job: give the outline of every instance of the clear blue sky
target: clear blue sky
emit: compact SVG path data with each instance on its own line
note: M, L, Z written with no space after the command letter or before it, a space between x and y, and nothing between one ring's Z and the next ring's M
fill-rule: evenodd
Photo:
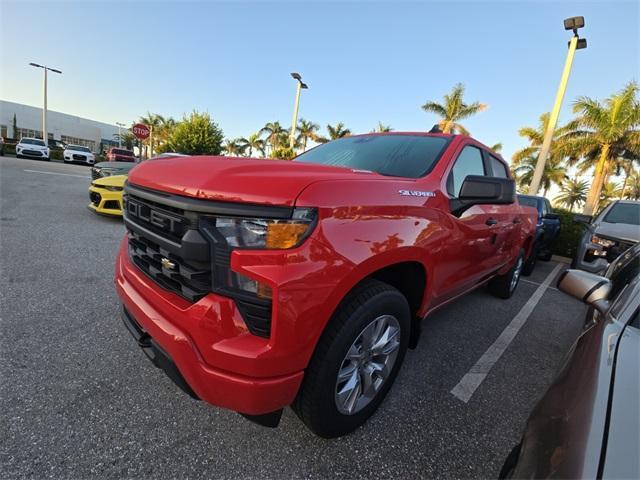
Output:
M294 88L288 72L299 71L311 88L303 93L300 116L324 125L342 121L354 132L370 131L379 120L397 130L428 130L438 119L419 108L426 100L441 98L457 81L466 84L468 101L478 100L488 104L490 109L465 122L473 136L488 144L503 141L505 158L525 143L517 134L518 127L536 124L539 114L551 108L570 36L562 27L563 17L584 15L589 48L577 52L561 122L570 118L569 102L581 95L602 98L639 76L639 1L580 2L576 1L484 2L355 2L349 3L269 2L55 2L31 3L0 0L0 98L41 106L41 72L26 65L31 61L61 68L63 76L50 76L48 108L103 121L128 123L149 111L177 117L193 109L210 112L229 137L246 136L275 119L290 126Z

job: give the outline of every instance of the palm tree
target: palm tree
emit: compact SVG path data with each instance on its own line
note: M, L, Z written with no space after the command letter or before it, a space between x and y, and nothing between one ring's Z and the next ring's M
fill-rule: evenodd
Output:
M393 131L393 128L389 125L385 125L380 121L379 120L377 127L376 127L370 132L373 133L382 133L389 132Z
M623 194L625 199L640 200L640 171L634 171L626 178L627 182Z
M553 183L560 185L567 177L565 167L555 160L549 159L545 165L541 181L541 185L544 190L544 197ZM537 157L531 156L521 161L513 170L519 186L523 191L527 189L533 178L537 162Z
M157 141L158 146L159 146L167 142L172 133L175 128L177 123L174 118L170 117L165 118L161 117L160 123L156 130L154 130L154 141Z
M601 190L599 202L598 201L597 211L599 211L611 202L615 198L619 196L620 191L620 187L617 183L613 182L608 182L603 185Z
M151 114L149 111L146 116L139 117L139 122L146 125L150 128L151 132L150 137L143 142L148 146L149 152L148 157L153 156L155 144L156 144L155 140L156 132L161 129L161 126L166 123L165 119L162 115L156 114Z
M266 133L266 140L265 138L266 145L270 146L271 150L275 149L282 145L281 142L283 138L283 134L287 135L287 132L281 125L278 121L267 123L259 132L261 135Z
M349 136L351 135L351 131L345 127L344 122L339 122L334 126L327 124L328 137L318 137L317 141L320 143L326 143L330 141Z
M434 113L440 117L438 124L441 131L444 133L458 132L469 136L469 132L459 122L486 109L488 105L477 102L469 104L464 103L463 99L465 87L462 83L458 83L453 88L450 94L445 94L443 103L429 101L421 107L424 111Z
M638 85L632 81L619 92L612 95L603 102L586 97L581 97L573 103L573 111L580 116L569 124L570 132L565 135L567 152L570 157L570 164L578 166L578 171L584 172L595 166L593 181L585 204L584 213L591 214L596 210L601 200L601 192L613 170L615 160L621 158L633 159L640 155L640 107L637 97Z
M560 194L554 198L555 202L568 208L572 212L574 207L582 205L585 202L589 186L587 181L580 181L577 177L573 179L566 179L562 184L560 190Z
M299 122L297 129L299 133L298 138L298 142L301 142L302 144L303 151L306 151L307 145L308 140L315 141L319 138L317 133L319 130L319 125L307 120L301 119Z
M515 152L512 157L512 162L514 166L519 165L522 161L531 157L538 157L549 122L550 113L546 112L539 117L539 122L537 127L523 127L518 130L518 134L522 137L524 137L529 141L529 145ZM558 164L562 162L565 157L565 153L562 148L562 142L561 137L568 132L567 126L555 128L553 135L548 156L548 161Z
M244 150L241 144L239 139L227 139L223 146L223 150L230 156L241 156Z
M491 150L497 153L501 153L503 146L502 142L497 142L499 143L496 143L490 147Z
M265 141L260 138L260 132L251 135L247 138L242 137L238 139L239 146L244 152L248 152L248 156L252 158L254 150L258 152L264 156L265 152Z

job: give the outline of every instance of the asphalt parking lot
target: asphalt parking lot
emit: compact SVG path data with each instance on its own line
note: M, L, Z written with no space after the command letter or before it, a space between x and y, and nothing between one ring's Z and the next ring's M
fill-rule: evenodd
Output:
M496 477L506 454L517 441L530 409L543 393L581 327L586 307L556 290L553 279L564 267L552 262L540 262L532 277L525 277L513 298L504 302L481 289L440 310L425 321L420 346L408 354L398 380L377 414L361 429L342 439L324 440L313 436L289 409L285 413L279 428L271 430L252 424L235 413L214 408L188 398L145 358L121 323L112 279L113 259L125 229L120 221L97 216L87 209L89 176L88 167L0 157L1 369L2 432L0 439L1 470L3 478L172 477L265 477L269 478L328 477L440 477L445 478ZM524 319L521 329L472 393L461 400L459 384L497 340L507 326ZM546 279L550 287L539 287Z

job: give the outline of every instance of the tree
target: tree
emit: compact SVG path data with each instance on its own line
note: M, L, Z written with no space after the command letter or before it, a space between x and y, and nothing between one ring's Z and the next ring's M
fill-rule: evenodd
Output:
M593 214L601 200L601 193L605 184L612 173L615 160L621 158L637 158L640 154L640 107L637 99L638 85L632 81L619 92L612 95L602 102L586 97L580 97L573 103L573 111L579 116L567 126L571 130L565 135L567 152L570 158L570 164L578 166L578 171L582 172L594 168L593 181L585 204L584 213Z
M161 152L169 151L183 153L191 155L200 155L204 154L213 155L219 155L222 151L222 143L224 135L217 123L213 121L208 113L200 113L194 110L189 116L185 116L180 122L178 122L166 142L157 149Z
M326 143L330 141L349 136L351 135L351 131L347 128L345 126L343 122L339 122L334 126L327 124L328 138L324 137L318 137L317 141L320 143Z
M153 134L154 140L159 146L167 142L177 124L175 120L171 117L161 117L161 119L158 126L154 128Z
M603 185L600 194L600 196L596 211L600 211L620 194L620 187L617 183L613 182L608 182Z
M319 138L317 133L319 130L319 125L307 120L301 119L299 122L297 129L299 133L298 137L298 141L302 144L303 151L306 151L308 141L310 140L315 142Z
M381 133L390 132L394 129L389 125L385 125L380 121L379 121L377 126L370 132L373 133Z
M554 201L563 206L567 207L572 212L574 207L582 205L585 202L587 193L589 186L587 181L581 181L576 178L574 179L566 179L562 184L560 190L560 194L554 198Z
M449 133L458 132L469 136L469 132L459 122L486 109L487 105L476 101L470 104L464 103L463 98L465 88L463 84L459 83L453 87L452 91L444 96L444 102L440 103L433 101L426 102L421 108L426 112L434 113L440 117L438 124L443 133Z
M243 151L244 152L248 152L248 156L252 158L254 150L258 152L264 156L265 152L265 141L260 138L260 132L251 135L247 138L241 137L243 138L238 139L239 144Z
M132 151L136 138L130 130L126 129L121 131L120 134L114 134L115 139L119 141L123 146L125 148Z
M496 143L490 147L491 150L497 153L501 153L503 146L504 145L500 142L499 142L497 143Z
M222 148L227 155L232 156L239 156L243 154L244 150L241 144L240 139L227 139L225 143Z
M518 134L528 140L529 145L515 152L512 157L512 162L514 166L518 166L523 160L533 157L538 158L539 154L549 122L550 113L546 112L539 117L539 122L537 127L523 127L518 130ZM562 141L561 137L568 132L568 128L564 126L555 129L552 139L547 161L557 164L562 163L566 157L564 150L562 148Z
M546 196L547 191L553 183L560 185L566 179L566 168L559 163L556 159L549 159L545 165L541 181L541 185L544 190L543 196ZM531 156L519 163L513 170L519 186L522 191L526 190L532 181L537 162L537 157Z
M296 156L294 150L288 147L279 147L272 150L271 155L270 153L270 158L274 159L291 160Z
M13 137L15 140L19 140L17 122L16 115L14 112L12 125L13 129Z
M640 171L634 171L628 176L625 188L623 194L626 199L636 200L640 200Z
M162 115L156 114L151 114L149 111L146 116L139 117L139 122L149 127L151 131L150 136L143 142L148 146L149 150L149 157L153 156L154 150L156 143L155 139L157 132L166 121Z
M260 130L260 134L266 134L265 142L272 150L279 147L283 139L283 134L286 136L287 132L281 125L278 121L273 122L269 122Z

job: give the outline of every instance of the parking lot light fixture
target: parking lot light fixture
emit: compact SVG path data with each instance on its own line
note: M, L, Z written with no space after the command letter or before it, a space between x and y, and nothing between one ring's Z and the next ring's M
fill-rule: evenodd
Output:
M308 85L302 82L302 78L299 73L293 72L290 76L297 81L296 89L296 93L294 107L292 123L290 134L290 142L289 147L293 150L295 143L295 134L297 126L298 111L299 107L299 102L301 89L308 89Z
M43 104L42 131L42 138L46 145L48 145L47 120L47 72L51 71L55 73L62 74L62 71L32 62L30 62L29 65L37 68L42 68L44 71L43 94L44 99Z
M533 195L537 195L539 190L546 161L548 156L553 135L558 119L572 66L575 51L579 49L583 49L587 47L587 41L583 38L579 38L578 29L583 28L585 24L583 16L564 19L564 26L565 30L573 30L573 36L569 42L567 55L559 86L557 92L554 105L550 116L545 135L538 157L532 181L527 194Z

